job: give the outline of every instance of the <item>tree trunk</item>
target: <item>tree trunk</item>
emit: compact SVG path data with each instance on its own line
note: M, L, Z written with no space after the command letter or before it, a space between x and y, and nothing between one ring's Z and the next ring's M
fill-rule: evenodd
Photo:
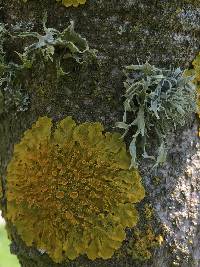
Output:
M47 26L63 31L73 20L75 27L75 31L86 39L91 49L96 49L96 59L92 59L88 64L81 66L71 63L66 67L66 71L70 71L70 79L57 82L55 75L55 69L49 65L45 66L46 72L42 71L41 62L34 62L33 70L21 75L23 91L29 98L27 106L11 99L9 107L2 112L0 107L0 175L2 179L3 191L2 206L3 214L6 218L6 167L12 157L14 144L18 143L22 137L25 130L29 129L39 116L48 116L58 121L67 116L71 116L79 123L97 121L102 123L107 131L113 131L116 122L122 120L123 112L124 77L123 67L127 65L149 62L160 67L176 67L187 68L198 51L199 45L200 6L199 1L175 0L133 0L127 1L115 0L105 1L87 0L85 5L67 8L53 0L30 0L26 3L20 0L1 0L1 21L13 36L17 32L33 31L43 34L42 18L47 14ZM193 117L187 125L171 134L167 141L169 148L167 159L163 166L159 167L156 174L151 172L151 164L146 160L139 166L146 192L146 196L142 203L137 208L142 213L147 205L155 211L147 223L141 215L141 230L147 224L151 226L157 235L162 235L164 240L161 245L154 248L150 246L151 258L142 260L130 253L131 231L127 230L127 238L118 252L109 260L89 260L85 255L73 260L58 264L54 263L47 254L40 251L33 247L28 247L21 239L13 225L8 221L7 226L12 241L11 246L11 252L16 254L22 267L79 266L115 266L120 267L131 266L187 266L196 267L200 265L199 202L200 151L198 133L198 121ZM22 48L30 44L30 40L17 38L7 35L4 44L5 57L7 61L18 62L18 58L15 51L22 53Z

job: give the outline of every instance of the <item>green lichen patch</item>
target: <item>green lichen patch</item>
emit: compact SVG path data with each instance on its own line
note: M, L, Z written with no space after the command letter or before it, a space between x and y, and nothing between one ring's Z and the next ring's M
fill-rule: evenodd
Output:
M155 167L164 162L167 154L167 149L165 145L165 140L167 135L179 126L184 126L193 111L194 113L196 108L195 97L196 97L194 85L192 83L192 76L185 77L180 69L161 69L151 65L148 63L141 65L135 65L127 66L124 71L126 76L124 102L124 110L123 121L116 124L116 126L124 130L124 136L128 133L132 133L132 140L129 147L132 158L131 166L136 166L139 156L157 161L154 165ZM148 155L148 150L150 147L150 138L152 141L152 135L157 136L158 142L156 152L152 155Z

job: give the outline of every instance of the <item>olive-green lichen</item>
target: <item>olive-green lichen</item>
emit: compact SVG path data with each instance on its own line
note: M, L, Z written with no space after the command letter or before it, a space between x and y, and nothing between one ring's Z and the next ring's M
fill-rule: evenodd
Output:
M183 126L191 115L192 112L195 112L196 107L195 98L195 89L191 81L192 77L187 77L183 76L183 72L179 69L172 70L156 68L148 63L141 65L135 65L127 66L124 71L126 76L125 89L124 113L122 122L117 123L117 127L124 129L124 136L128 133L132 133L132 140L129 147L132 158L131 166L137 165L137 159L141 155L145 158L156 160L155 166L164 162L166 157L166 153L165 140L166 136L178 126ZM149 141L152 135L157 135L159 141L158 142L157 152L153 155L149 156L146 150L151 146Z
M132 256L132 258L138 262L148 261L152 257L153 253L152 253L154 249L162 245L163 245L164 239L162 235L161 236L162 229L158 230L158 224L157 227L157 231L155 231L155 227L156 215L153 208L151 204L147 203L143 206L143 207L138 225L133 229L131 238L130 238L127 249L128 254Z
M134 260L143 261L149 260L152 256L152 250L161 245L162 245L163 241L164 241L162 235L157 235L150 224L147 224L144 230L143 228L142 230L137 227L133 230L133 233L132 238L129 244L129 248L128 251Z
M192 68L191 68L187 70L186 69L185 75L188 75L193 76L193 83L194 83L196 87L197 97L197 112L199 115L200 117L200 52L195 58L192 63Z
M57 0L55 1L60 2L61 1L64 6L68 7L73 6L74 7L78 7L80 3L81 4L85 4L86 2L86 0Z
M125 145L120 138L120 133L104 133L104 127L99 123L84 123L77 126L70 116L55 125L54 132L51 119L41 116L31 129L26 131L20 143L15 145L13 157L7 168L7 219L15 225L19 234L28 246L32 245L39 249L45 250L56 263L68 259L74 259L84 253L92 260L99 258L107 259L111 257L116 249L120 247L125 237L125 227L132 227L136 224L138 216L134 204L144 198L144 189L141 184L139 173L135 169L129 170L130 158L126 151Z

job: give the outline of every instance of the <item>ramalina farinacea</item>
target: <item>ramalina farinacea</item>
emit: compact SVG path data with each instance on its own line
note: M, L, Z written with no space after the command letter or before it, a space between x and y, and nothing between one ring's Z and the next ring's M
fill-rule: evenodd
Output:
M147 158L154 160L154 168L165 161L167 153L166 136L179 126L184 126L188 119L195 110L196 109L195 92L195 88L191 81L192 81L192 77L185 77L180 68L174 69L170 69L158 68L146 62L145 64L139 65L132 65L125 67L124 72L126 76L126 80L124 83L125 88L124 101L124 113L122 122L117 122L116 126L124 130L123 138L128 134L131 134L132 138L129 147L130 153L132 157L131 167L138 165L138 160L140 157ZM156 148L152 155L148 155L147 150L153 151L151 139L158 139Z

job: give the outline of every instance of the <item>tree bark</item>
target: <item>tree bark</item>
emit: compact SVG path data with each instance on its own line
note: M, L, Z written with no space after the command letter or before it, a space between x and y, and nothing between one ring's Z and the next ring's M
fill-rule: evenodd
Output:
M78 68L74 70L71 81L59 85L55 80L54 70L49 69L46 73L37 72L38 64L33 75L23 77L23 85L30 99L28 110L17 112L14 107L0 115L0 175L2 179L4 196L2 202L4 217L6 213L6 167L12 156L14 144L20 141L24 131L30 128L32 124L38 117L47 115L57 121L67 116L71 115L77 122L96 121L102 122L106 129L112 131L116 121L121 121L123 110L123 95L124 91L123 82L125 78L122 70L125 65L149 62L161 67L176 67L187 68L198 51L199 45L200 5L198 1L156 0L135 0L129 1L113 0L107 1L87 0L86 4L75 8L66 8L54 0L30 0L26 3L20 0L1 0L1 21L12 34L16 30L42 32L42 19L47 11L47 26L62 30L68 26L71 20L75 22L75 30L87 39L90 48L97 50L97 61L89 63L85 69ZM150 173L151 165L147 160L139 168L143 178L143 182L147 193L145 199L138 209L142 211L145 204L150 204L154 210L154 220L152 224L156 231L162 228L165 243L153 250L151 259L141 262L132 258L127 252L127 244L129 239L129 231L127 231L127 239L122 246L120 253L116 253L110 260L99 260L92 261L82 256L75 260L56 265L45 253L43 254L34 247L27 247L18 235L14 226L7 222L7 226L11 234L11 251L18 256L21 266L25 267L84 266L113 266L121 267L130 266L185 266L198 267L200 263L199 199L200 153L200 145L198 135L198 121L194 116L187 125L171 134L168 141L169 151L167 159L164 165L158 169L157 173ZM26 41L7 38L4 47L7 60L16 61L15 51L22 52L21 47L27 45ZM155 177L159 177L159 184L155 184Z

